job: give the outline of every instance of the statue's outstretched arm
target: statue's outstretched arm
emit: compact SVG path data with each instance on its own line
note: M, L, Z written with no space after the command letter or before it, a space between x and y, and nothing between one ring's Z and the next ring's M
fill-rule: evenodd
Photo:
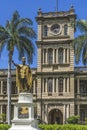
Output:
M20 68L20 66L18 64L14 63L13 59L12 62L14 65L15 66Z

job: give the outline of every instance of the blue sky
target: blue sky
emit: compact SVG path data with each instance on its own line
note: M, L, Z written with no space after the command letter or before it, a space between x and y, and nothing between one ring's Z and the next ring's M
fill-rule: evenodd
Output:
M44 12L47 12L56 11L56 0L0 0L0 25L4 26L6 22L6 20L10 20L14 11L17 10L19 12L20 16L25 18L26 17L30 18L33 22L33 27L36 33L37 33L37 24L35 18L37 15L38 8L42 8L43 13ZM65 11L69 10L71 5L73 5L75 9L75 13L77 14L77 18L82 19L83 19L87 20L87 0L58 0L58 10L61 11ZM8 51L7 53L5 49L4 50L0 58L0 69L5 68L9 67L8 66ZM30 66L36 68L37 66L37 51L36 49L35 55L33 59L33 64ZM13 60L17 63L21 63L18 60L17 56L17 52L14 52L14 55ZM74 34L77 35L78 35L78 33Z

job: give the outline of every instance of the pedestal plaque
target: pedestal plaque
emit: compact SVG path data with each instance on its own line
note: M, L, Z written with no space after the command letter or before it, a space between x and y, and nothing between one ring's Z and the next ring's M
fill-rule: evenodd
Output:
M23 119L27 118L25 119L29 118L29 112L28 107L24 106L26 107L19 107L18 110L18 118L20 119L22 119L25 118Z
M14 111L14 119L12 121L12 127L8 130L39 130L37 121L38 120L34 119L34 108L35 104L33 102L33 97L31 93L21 93L19 94L18 103L15 104Z

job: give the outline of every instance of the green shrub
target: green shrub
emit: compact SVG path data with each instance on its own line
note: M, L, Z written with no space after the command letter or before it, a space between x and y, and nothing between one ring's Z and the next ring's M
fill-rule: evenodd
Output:
M10 125L4 124L0 124L0 130L8 130L10 127Z
M1 115L0 113L0 121L4 123L6 120L6 114L2 113Z
M78 119L79 121L80 116L76 115L78 116L72 116L68 118L67 118L66 122L67 120L67 123L72 124L78 124Z

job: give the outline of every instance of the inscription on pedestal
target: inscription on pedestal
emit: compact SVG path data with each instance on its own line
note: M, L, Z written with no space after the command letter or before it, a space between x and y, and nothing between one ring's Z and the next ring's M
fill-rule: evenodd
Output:
M22 119L25 118L29 118L29 111L28 107L24 106L23 107L19 107L18 110L18 118Z

